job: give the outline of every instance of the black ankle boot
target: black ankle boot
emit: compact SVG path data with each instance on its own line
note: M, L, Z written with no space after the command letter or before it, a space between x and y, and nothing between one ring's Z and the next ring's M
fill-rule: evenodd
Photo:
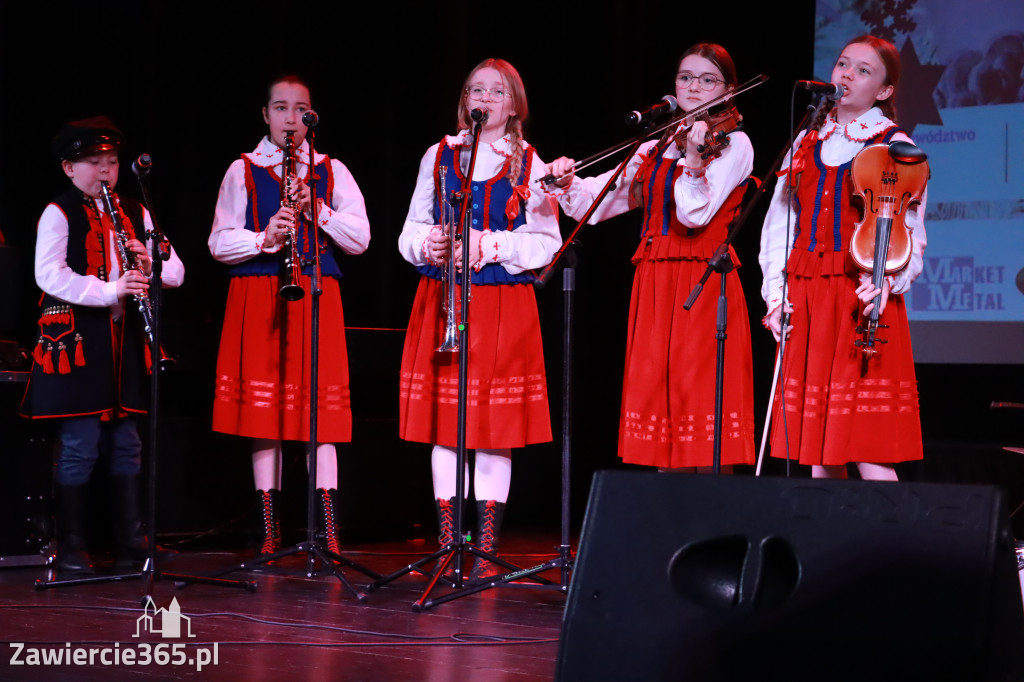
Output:
M337 497L338 491L334 489L318 488L316 492L316 499L318 514L318 520L317 537L324 542L324 547L329 553L340 555L341 551L337 527Z
M499 535L506 505L505 503L489 500L476 502L478 532L475 541L476 547L481 550L496 556L499 544ZM505 568L491 561L477 556L474 561L469 578L473 580L489 579L507 572Z
M257 557L268 556L280 551L282 545L279 514L280 503L279 499L280 491L275 489L257 491L262 537L258 540Z
M435 498L435 508L437 513L439 530L438 541L441 548L445 548L454 543L456 538L455 519L455 506L456 498L447 499ZM443 577L447 580L454 581L455 577L455 567L453 559ZM434 572L439 568L441 559L435 565Z
M439 498L435 499L435 508L437 513L439 530L438 541L441 547L443 548L451 544L454 540L454 511L455 497L445 500Z
M58 549L56 559L56 567L58 571L70 573L85 574L94 574L94 568L86 548L86 523L89 501L88 484L74 485L54 484L57 507L56 519L58 542Z

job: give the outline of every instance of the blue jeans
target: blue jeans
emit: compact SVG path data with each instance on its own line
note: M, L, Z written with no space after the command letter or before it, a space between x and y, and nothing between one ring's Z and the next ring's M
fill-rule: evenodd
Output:
M58 429L61 446L54 480L61 485L81 485L88 482L101 452L105 452L109 457L109 474L114 475L137 475L141 468L141 442L134 417L130 417L102 423L98 415L63 419Z

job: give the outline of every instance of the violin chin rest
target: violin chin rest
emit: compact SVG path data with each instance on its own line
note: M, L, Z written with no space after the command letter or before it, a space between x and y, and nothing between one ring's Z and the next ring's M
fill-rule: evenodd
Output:
M905 141L895 141L890 143L888 148L890 156L898 163L909 164L917 164L927 160L927 154L919 147Z

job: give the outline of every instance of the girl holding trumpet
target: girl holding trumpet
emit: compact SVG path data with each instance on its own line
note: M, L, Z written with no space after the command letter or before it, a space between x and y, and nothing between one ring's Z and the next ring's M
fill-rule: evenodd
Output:
M449 260L449 238L441 226L442 208L465 181L472 147L473 109L484 115L472 179L471 229L454 249L455 261L461 267L463 248L469 248L471 303L469 307L468 397L465 444L475 451L474 480L478 527L473 539L480 549L494 554L509 490L512 449L552 440L539 321L530 269L546 266L561 245L556 202L540 191L530 191L531 184L544 175L544 165L523 137L522 128L529 111L525 91L517 69L502 59L487 59L476 66L466 79L458 103L458 133L431 146L422 158L412 201L399 241L400 253L421 272L404 346L400 379L400 438L432 444L432 474L442 547L451 542L456 488L458 353L438 352L446 333L442 274ZM498 572L492 564L477 558L469 577L482 578ZM458 283L467 275L459 266Z
M712 465L714 433L716 296L705 292L688 312L682 306L727 232L730 221L740 209L746 182L752 169L753 153L749 138L741 131L732 131L718 158L701 158L709 124L684 118L679 126L670 126L660 140L644 143L626 165L624 175L590 219L592 224L636 208L643 208L641 241L632 259L636 267L630 304L618 450L623 461L677 471L706 471ZM722 471L753 462L752 364L747 309L737 272L727 273L728 311L721 457ZM687 112L721 96L737 85L736 69L728 52L718 44L700 43L686 50L676 65L675 92L680 106ZM574 160L563 157L552 162L547 171L557 179L548 187L568 215L579 218L588 210L611 172L592 178L574 177Z
M262 536L257 555L269 555L281 549L278 496L281 486L281 441L309 441L310 370L308 357L311 329L310 261L312 254L311 203L316 200L322 271L318 400L317 471L308 474L315 477L322 536L329 551L339 553L335 520L337 471L335 443L351 441L351 416L348 369L343 312L338 280L341 274L336 253L358 254L366 251L371 235L362 195L350 171L337 160L318 154L310 165L303 114L311 110L310 92L304 81L290 75L271 82L266 106L261 111L270 131L253 150L231 164L222 182L208 244L214 259L231 266L231 278L218 358L213 418L213 430L252 438L252 466L262 517ZM287 259L296 271L294 277L305 294L300 300L285 299L281 291L288 269ZM285 153L292 150L294 177L285 178ZM305 181L313 171L318 175L315 198ZM286 250L286 234L296 234L297 240Z

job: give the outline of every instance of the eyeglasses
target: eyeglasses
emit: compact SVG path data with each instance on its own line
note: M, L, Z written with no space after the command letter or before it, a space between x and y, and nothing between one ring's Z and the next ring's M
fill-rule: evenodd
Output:
M466 90L470 99L476 101L482 100L485 94L489 94L493 100L500 101L506 97L511 98L511 93L501 88L485 88L478 86L469 86Z
M718 83L725 83L725 81L709 73L705 73L698 75L693 74L689 72L680 72L677 76L677 82L684 87L689 87L694 80L698 82L701 89L707 91L713 90Z

